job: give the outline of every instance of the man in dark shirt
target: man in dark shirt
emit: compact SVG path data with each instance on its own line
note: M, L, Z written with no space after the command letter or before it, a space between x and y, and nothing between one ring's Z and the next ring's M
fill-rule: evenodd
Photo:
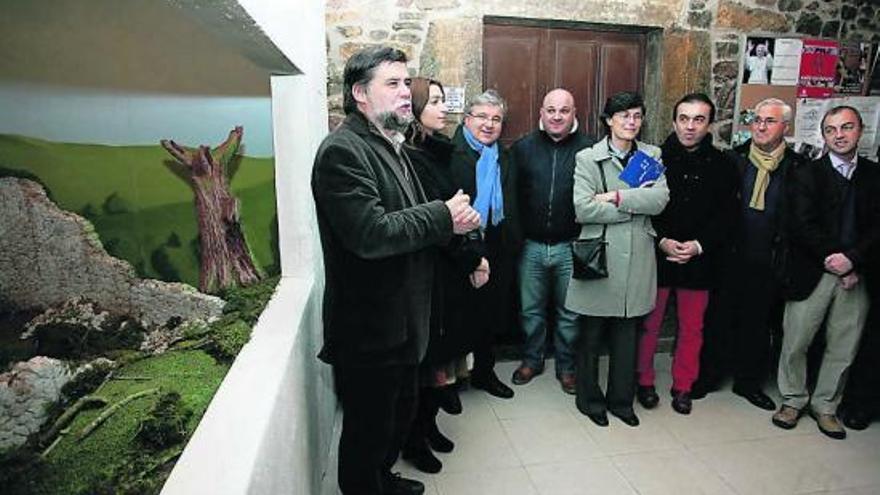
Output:
M389 47L370 47L351 56L344 69L344 106L347 116L338 129L325 138L316 156L311 180L324 256L325 286L323 307L324 345L319 357L333 366L337 390L344 414L339 449L338 477L342 494L423 494L424 486L419 482L395 476L390 473L415 412L418 364L427 350L433 266L430 246L447 242L453 234L461 234L479 227L479 215L469 205L469 197L460 191L448 201L428 201L406 155L401 152L403 132L412 120L409 81L405 53Z
M784 250L784 223L789 175L801 162L801 157L786 146L784 136L791 122L792 111L789 105L779 99L769 98L758 103L754 109L754 117L750 127L753 138L730 153L739 174L738 210L734 217L731 245L723 263L720 290L712 294L705 318L704 346L700 362L700 375L691 392L692 399L699 399L717 388L727 365L732 369L734 380L733 392L757 407L769 411L775 409L775 403L763 390L763 383L768 376L771 364L771 329L778 329L778 315L783 303L778 269Z
M548 308L552 307L555 323L554 345L556 375L564 392L575 394L575 366L573 346L578 335L577 314L566 309L564 304L572 267L571 243L578 235L580 227L575 221L572 195L575 155L581 150L592 145L594 141L578 131L575 106L573 96L566 89L554 89L545 96L540 112L539 128L516 142L512 148L519 175L518 193L522 226L525 242L519 266L522 323L526 336L523 361L512 377L512 383L519 385L527 383L535 376L543 372L546 331L548 324Z
M716 286L718 260L729 244L730 225L735 211L738 180L734 165L722 152L713 146L710 131L715 115L715 104L703 93L693 93L683 96L673 109L673 131L662 145L662 155L667 183L670 190L670 199L662 213L653 217L652 222L657 233L658 290L655 308L644 321L644 329L639 346L637 399L647 409L655 407L660 400L655 388L654 356L670 293L675 293L678 327L672 365L672 408L680 414L690 414L692 406L690 393L699 371L699 359L703 338L704 314L710 298L709 293Z

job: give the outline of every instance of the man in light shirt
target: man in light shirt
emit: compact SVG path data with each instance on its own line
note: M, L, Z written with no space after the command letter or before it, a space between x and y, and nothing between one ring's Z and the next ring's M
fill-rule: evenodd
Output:
M829 152L822 158L794 170L792 175L791 204L788 221L790 245L782 350L779 363L778 384L783 400L782 408L772 417L774 425L787 429L794 428L801 414L808 410L815 419L821 432L834 439L844 439L847 433L836 417L836 411L841 399L847 372L856 354L869 307L864 274L869 255L880 242L880 170L878 164L856 155L863 128L862 118L856 109L848 106L837 106L828 111L822 120L821 131ZM823 354L816 385L811 396L807 388L807 351L822 322L826 322L826 348Z

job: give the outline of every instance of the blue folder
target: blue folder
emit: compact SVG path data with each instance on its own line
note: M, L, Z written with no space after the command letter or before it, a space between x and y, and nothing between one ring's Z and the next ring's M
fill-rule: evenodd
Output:
M641 150L637 150L632 156L618 178L635 188L649 181L655 181L662 175L665 170L665 166Z

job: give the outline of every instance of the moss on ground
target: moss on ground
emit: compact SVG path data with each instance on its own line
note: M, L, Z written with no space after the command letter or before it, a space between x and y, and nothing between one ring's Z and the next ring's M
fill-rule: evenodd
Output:
M159 399L158 393L135 400L124 406L82 441L77 439L79 433L105 409L91 410L81 412L70 425L70 432L49 454L43 463L35 466L12 486L0 487L2 492L9 495L68 495L96 493L98 487L106 484L132 463L149 464L150 460L160 458L171 449L152 453L139 447L136 437L141 421L147 417ZM111 405L132 394L157 387L163 392L177 392L181 397L182 404L193 412L186 425L187 435L191 435L229 368L228 364L219 362L202 350L172 351L129 364L116 371L116 377L147 377L149 380L110 380L92 395L105 397Z
M34 462L34 448L22 449L9 458L0 457L0 495L145 495L158 493L184 443L157 450L143 445L137 438L144 420L150 417L161 397L176 392L180 397L179 409L191 411L193 415L186 414L186 438L191 435L241 347L249 340L252 327L272 296L280 277L275 276L248 287L227 289L223 294L226 303L223 316L208 327L195 326L186 332L186 339L176 349L157 356L144 357L136 351L121 349L106 354L120 366L113 373L113 378L88 395L107 399L107 405L99 409L86 410L79 413L69 426L69 431L41 462ZM156 392L133 400L123 406L85 438L78 440L79 434L106 410L125 398L150 389Z

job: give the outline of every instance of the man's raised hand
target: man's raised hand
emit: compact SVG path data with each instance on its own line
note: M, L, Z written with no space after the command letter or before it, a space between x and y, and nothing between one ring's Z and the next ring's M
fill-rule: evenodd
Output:
M460 188L454 196L445 202L451 216L453 223L453 229L454 233L460 235L472 231L480 226L480 214L470 206L470 198Z

